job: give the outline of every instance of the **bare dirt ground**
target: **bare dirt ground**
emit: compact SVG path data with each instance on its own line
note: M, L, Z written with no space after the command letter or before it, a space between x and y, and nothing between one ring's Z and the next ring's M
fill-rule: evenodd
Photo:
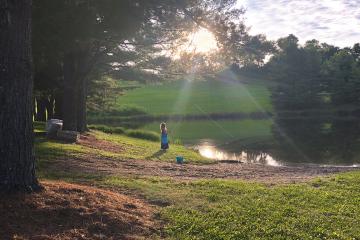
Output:
M160 227L155 225L157 221L153 219L153 209L146 203L141 200L121 194L86 186L82 186L63 182L54 182L46 181L41 183L45 189L38 193L9 195L0 198L0 239L32 239L36 240L55 239L63 240L74 239L147 239Z
M123 159L105 158L89 154L86 158L58 159L49 167L58 170L112 175L113 174L137 176L154 176L169 177L181 180L208 178L233 179L239 179L269 183L290 183L306 181L315 177L353 170L357 168L349 167L327 167L313 166L281 167L269 166L258 164L232 163L219 163L205 165L187 164L179 164L160 161ZM116 152L121 151L121 145L97 139L93 135L88 135L80 140L79 144L86 146L90 146L93 148Z
M79 139L78 144L91 148L101 150L117 153L120 153L124 151L121 145L116 144L108 141L97 139L96 138L94 135L90 134L82 134Z

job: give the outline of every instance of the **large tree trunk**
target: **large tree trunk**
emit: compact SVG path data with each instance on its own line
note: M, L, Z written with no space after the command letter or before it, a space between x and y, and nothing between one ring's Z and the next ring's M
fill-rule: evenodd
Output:
M86 69L87 59L87 51L76 50L67 54L64 60L64 65L63 69L64 73L64 81L63 104L63 118L64 122L63 129L73 131L84 132L87 130L86 115L87 82L86 79L87 73Z
M78 104L77 115L78 113L77 120L77 130L82 133L88 130L87 127L86 111L87 91L87 83L86 79L82 79L78 91L79 91L78 96Z
M71 131L77 131L77 107L78 103L77 88L76 65L75 67L75 57L73 53L70 53L65 56L63 69L64 75L63 103L63 129Z
M3 191L31 191L38 188L38 183L35 176L35 162L33 144L32 109L33 100L32 93L33 89L32 68L31 43L31 0L0 0L0 103L0 189Z

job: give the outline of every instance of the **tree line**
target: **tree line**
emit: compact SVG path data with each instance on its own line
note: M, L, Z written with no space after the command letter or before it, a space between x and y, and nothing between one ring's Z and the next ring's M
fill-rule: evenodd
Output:
M345 105L349 106L358 107L360 103L360 44L356 43L351 47L340 48L326 43L321 43L317 40L309 40L304 45L300 45L297 37L292 34L288 36L277 40L274 44L274 49L268 62L260 65L255 63L237 69L240 73L247 74L253 74L254 76L274 81L278 83L276 87L272 89L272 98L274 106L279 110L295 110L319 108L320 107L338 108Z

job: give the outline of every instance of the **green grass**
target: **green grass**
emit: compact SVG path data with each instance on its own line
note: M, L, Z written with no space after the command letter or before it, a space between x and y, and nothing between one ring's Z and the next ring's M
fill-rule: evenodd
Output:
M35 152L37 157L38 163L42 166L49 163L52 160L60 157L64 158L85 157L90 154L100 157L114 158L119 160L124 159L137 159L158 160L171 162L175 161L176 156L183 156L185 161L198 164L201 163L211 163L214 161L201 156L198 152L197 152L177 144L170 144L170 149L166 151L160 151L160 141L158 142L135 138L123 135L115 134L108 134L98 131L93 131L93 134L99 139L107 140L119 145L119 149L124 149L121 153L108 152L108 151L91 148L76 144L68 144L52 140L48 140L44 137L37 137L35 141ZM143 138L159 138L155 133L143 131L127 131L129 135L133 134ZM34 123L35 131L43 131L44 127L44 123Z
M111 177L103 180L101 184L133 189L145 195L149 200L168 203L170 206L163 208L160 213L161 218L167 221L165 231L170 239L235 239L360 239L360 172L353 172L339 175L325 179L319 179L307 184L281 185L270 187L261 184L226 180L204 180L189 182L177 182L167 179L154 178L138 179L126 179L119 177Z
M200 120L198 121L166 122L169 132L169 137L174 140L179 140L185 143L198 143L205 139L211 139L217 143L223 143L241 139L245 140L254 139L258 141L272 137L272 120L207 120ZM141 128L143 129L153 131L159 131L159 123L151 123Z
M124 152L120 154L121 157L129 159L138 159L159 160L163 161L174 162L176 157L180 155L184 157L185 161L195 163L209 163L214 162L211 160L201 156L200 154L181 145L174 144L170 144L170 148L166 151L160 151L160 142L156 142L140 139L130 137L122 135L117 135L115 134L111 135L100 132L96 132L97 138L102 139L116 143L121 144L121 146L125 148Z
M124 128L120 127L113 127L105 125L89 125L89 129L102 131L102 132L110 134L123 134L130 137L148 140L153 141L160 141L160 138L159 134L153 131L144 130L140 129L135 130L131 129L125 130Z
M158 152L159 144L149 141L132 138L123 135L109 134L95 131L96 137L121 144L124 148L124 153L118 154L89 148L74 144L66 144L53 141L48 141L43 137L37 137L35 143L38 162L38 174L41 178L63 180L71 182L85 183L105 187L123 189L142 196L149 201L160 206L158 215L165 224L164 232L167 239L209 239L213 240L250 239L360 239L360 171L340 174L314 180L308 183L297 184L268 186L264 184L232 180L217 180L205 179L193 181L180 181L167 178L110 176L100 174L60 172L50 172L48 168L57 157L85 157L89 154L98 154L105 157L124 158L140 158L159 159L165 161L173 161L176 155L180 153L190 160L196 163L206 163L206 159L202 158L196 153L178 145L172 145L170 150L159 156L150 157ZM41 125L36 123L36 130L41 131Z
M148 140L157 142L160 141L160 135L158 133L150 131L140 130L127 130L125 133L127 136L136 138Z
M148 114L155 115L193 115L191 114L201 115L211 113L227 113L240 112L244 113L268 111L272 111L272 106L270 98L270 91L266 88L267 83L257 80L247 84L243 83L229 83L217 81L193 81L195 82L180 81L158 85L147 85L128 92L123 96L118 99L117 108L128 105L135 105L144 109Z

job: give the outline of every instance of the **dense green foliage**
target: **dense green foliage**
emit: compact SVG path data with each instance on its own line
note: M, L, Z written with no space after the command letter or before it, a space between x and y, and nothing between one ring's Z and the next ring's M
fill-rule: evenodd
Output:
M322 107L337 106L347 104L358 105L360 100L360 66L357 43L353 48L347 48L341 49L324 43L320 44L317 40L308 41L304 46L299 46L297 38L293 35L289 35L288 37L279 39L277 43L279 49L264 67L267 77L281 84L273 92L273 101L277 109L305 109Z

